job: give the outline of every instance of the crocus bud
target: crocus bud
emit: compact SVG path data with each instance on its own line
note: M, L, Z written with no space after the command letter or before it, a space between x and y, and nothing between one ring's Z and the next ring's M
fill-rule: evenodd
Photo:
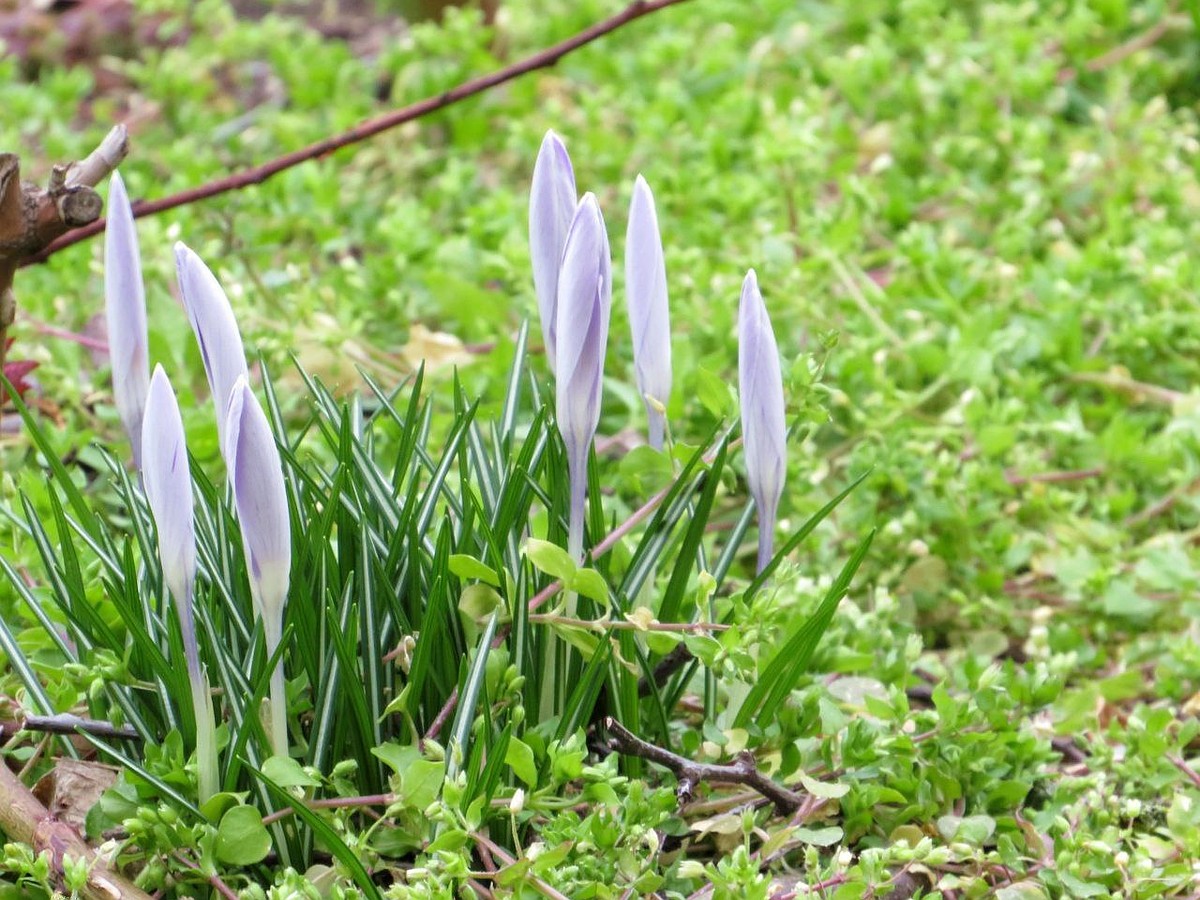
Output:
M739 379L746 474L748 485L757 507L759 528L758 571L762 570L770 560L773 551L774 527L786 472L786 424L782 376L776 340L758 285L755 272L751 268L744 279L739 309Z
M121 178L115 170L110 181L108 223L105 234L105 294L108 340L115 404L131 444L135 462L141 469L142 438L142 422L149 384L147 323L138 243L131 207Z
M144 490L156 524L160 558L164 580L179 609L185 647L196 644L191 603L196 564L192 485L182 422L174 391L162 367L157 365L151 380L145 410L142 450Z
M253 598L263 625L267 657L274 654L281 640L283 611L290 578L291 554L290 522L281 459L267 418L243 375L235 381L229 398L223 447L237 514L242 532L244 551ZM270 732L274 754L287 756L286 697L282 662L272 671L270 683Z
M531 261L546 354L552 372L556 372L557 317L556 312L559 272L568 231L577 207L576 185L571 161L562 140L552 131L548 131L541 145L534 168L530 198L529 226Z
M667 284L661 239L652 192L642 176L638 175L634 186L626 237L626 288L638 388L646 405L649 427L649 443L655 449L662 449L665 426L664 407L670 395L672 376Z
M200 258L182 242L176 242L175 249L178 281L185 308L200 349L216 413L221 447L224 454L226 413L233 388L238 378L247 376L247 366L241 336L229 302L217 279Z
M156 366L149 387L143 424L141 457L144 489L155 521L163 579L173 599L178 614L196 726L196 754L201 802L218 791L216 738L210 691L200 662L192 603L196 563L193 509L193 492L182 421L173 388L161 366Z
M612 285L610 249L603 218L595 197L589 192L583 197L573 218L564 249L557 294L557 360L556 419L566 447L570 470L571 500L568 551L577 559L582 556L584 503L586 498L586 469L588 454L599 420L603 369L610 316Z
M226 464L229 472L237 514L240 521L247 563L253 588L265 615L267 611L281 609L286 598L290 575L291 553L290 524L281 460L267 417L247 382L244 375L234 382L226 415Z

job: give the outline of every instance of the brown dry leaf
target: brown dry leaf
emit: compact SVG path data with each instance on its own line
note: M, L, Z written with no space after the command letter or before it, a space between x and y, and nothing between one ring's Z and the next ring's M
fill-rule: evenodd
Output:
M347 335L347 329L332 316L317 312L310 321L298 324L294 329L290 346L301 368L307 373L316 377L337 396L345 396L361 387L360 368L389 384L406 374L397 363ZM301 375L292 367L287 367L280 379L282 383L299 391L302 387Z
M63 758L56 761L54 769L41 778L33 788L33 792L55 818L82 831L87 813L95 804L103 793L115 784L121 772L118 768L94 762Z
M1185 716L1200 716L1200 691L1187 699L1181 707L1181 713Z
M453 366L464 366L475 359L459 338L446 332L432 331L420 323L415 323L410 327L409 340L400 350L400 358L413 369L424 363L427 372L433 372L441 368Z

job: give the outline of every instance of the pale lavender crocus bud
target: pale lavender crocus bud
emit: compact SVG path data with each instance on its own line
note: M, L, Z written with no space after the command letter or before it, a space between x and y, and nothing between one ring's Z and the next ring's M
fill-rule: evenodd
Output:
M557 292L557 359L556 420L567 450L570 485L570 508L568 549L573 559L582 560L584 513L586 495L588 454L599 420L603 370L611 306L612 282L610 249L603 218L595 196L589 192L581 200L572 222L565 245Z
M267 656L273 655L281 640L283 611L289 585L291 562L291 539L289 511L280 455L268 419L243 375L236 380L231 392L226 417L224 450L237 514L240 524L252 595L263 624ZM270 687L271 725L270 730L274 754L287 756L286 701L282 661L272 673Z
M634 186L626 237L626 288L638 388L647 408L649 431L649 445L655 449L662 449L665 429L665 406L670 396L672 377L667 283L662 245L652 191L639 173Z
M143 423L141 457L144 490L155 522L163 580L173 599L179 617L187 672L194 709L197 739L196 749L201 802L218 791L215 726L208 684L199 659L193 608L193 595L196 565L192 483L182 422L174 391L160 364L150 380Z
M181 242L176 242L175 249L178 281L184 305L199 346L215 409L222 452L225 453L226 429L226 413L233 388L239 377L247 377L248 371L240 332L227 296L213 273L193 251Z
M739 309L739 383L746 473L748 485L757 507L759 530L757 568L760 573L772 557L776 516L786 473L786 420L782 376L776 339L759 289L755 272L751 268L744 279Z
M105 298L109 353L111 364L114 400L124 428L130 440L135 464L141 468L143 414L150 380L147 322L138 243L131 206L121 177L114 170L110 182L108 222L105 233Z
M543 140L535 163L530 194L529 227L531 261L546 354L552 372L556 372L557 317L556 311L560 265L567 236L577 205L576 183L570 158L562 141L553 131L548 131Z

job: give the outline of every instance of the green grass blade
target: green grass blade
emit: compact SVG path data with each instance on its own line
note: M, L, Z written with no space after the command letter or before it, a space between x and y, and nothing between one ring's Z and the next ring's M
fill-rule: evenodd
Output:
M754 720L769 721L805 671L820 640L832 620L838 605L847 591L855 573L866 556L875 534L873 529L845 564L816 611L782 646L755 682L740 708L735 721L735 727L746 727Z

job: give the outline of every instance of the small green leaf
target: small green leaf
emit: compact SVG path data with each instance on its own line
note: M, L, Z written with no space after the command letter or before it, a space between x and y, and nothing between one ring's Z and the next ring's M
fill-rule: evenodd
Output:
M543 874L551 871L567 859L573 847L573 841L565 841L555 847L544 850L532 863L532 871L536 874Z
M702 405L716 418L730 417L737 411L737 402L728 380L702 367L697 367L694 373L696 396Z
M811 828L801 827L796 829L794 833L795 838L804 843L818 847L827 847L835 845L842 840L844 834L842 828L837 826L831 826L822 828Z
M470 555L462 554L451 554L448 558L448 566L451 573L462 580L480 580L493 587L499 587L500 583L499 577L495 570Z
M799 773L799 779L804 788L809 794L822 799L837 799L843 797L849 792L850 786L845 784L822 782L803 773Z
M600 644L600 637L576 626L552 622L551 626L555 632L581 652L585 660L591 660Z
M995 831L996 823L990 816L982 815L976 815L961 817L950 815L939 817L937 823L938 830L947 841L960 841L975 846L979 846L985 843Z
M722 644L710 635L686 634L681 637L690 652L705 665L710 667L714 665L718 655L722 650Z
M405 801L415 809L422 810L429 806L437 797L442 787L446 768L443 763L422 759L418 759L407 766L401 774L401 793Z
M209 822L219 822L224 814L230 809L243 801L245 795L225 792L221 792L213 795L200 806L200 811Z
M321 783L306 773L297 761L289 757L273 756L265 761L262 766L262 771L265 776L281 787L318 787Z
M652 653L662 655L670 652L681 642L682 634L675 632L646 632L642 636L645 641L647 649Z
M254 865L265 858L271 847L271 840L258 809L247 805L238 805L228 810L220 819L214 850L216 857L222 862L233 865L242 866Z
M521 740L515 737L510 739L506 752L505 763L510 766L516 775L532 789L536 788L538 779L534 754L531 748Z
M371 753L398 775L402 775L408 767L421 758L420 752L416 747L388 742L372 748Z
M670 482L674 474L670 458L665 453L653 449L646 444L632 449L620 460L619 469L621 476L634 482L640 491L647 493L658 490Z
M602 605L607 609L609 605L609 597L608 586L603 577L598 571L588 568L577 570L569 581L570 588L582 595Z
M566 550L551 542L530 537L526 542L522 552L538 570L558 580L569 583L576 572L577 567Z
M460 596L459 605L460 612L473 622L480 624L498 608L503 605L503 600L499 593L492 587L486 584L476 583L465 588Z

